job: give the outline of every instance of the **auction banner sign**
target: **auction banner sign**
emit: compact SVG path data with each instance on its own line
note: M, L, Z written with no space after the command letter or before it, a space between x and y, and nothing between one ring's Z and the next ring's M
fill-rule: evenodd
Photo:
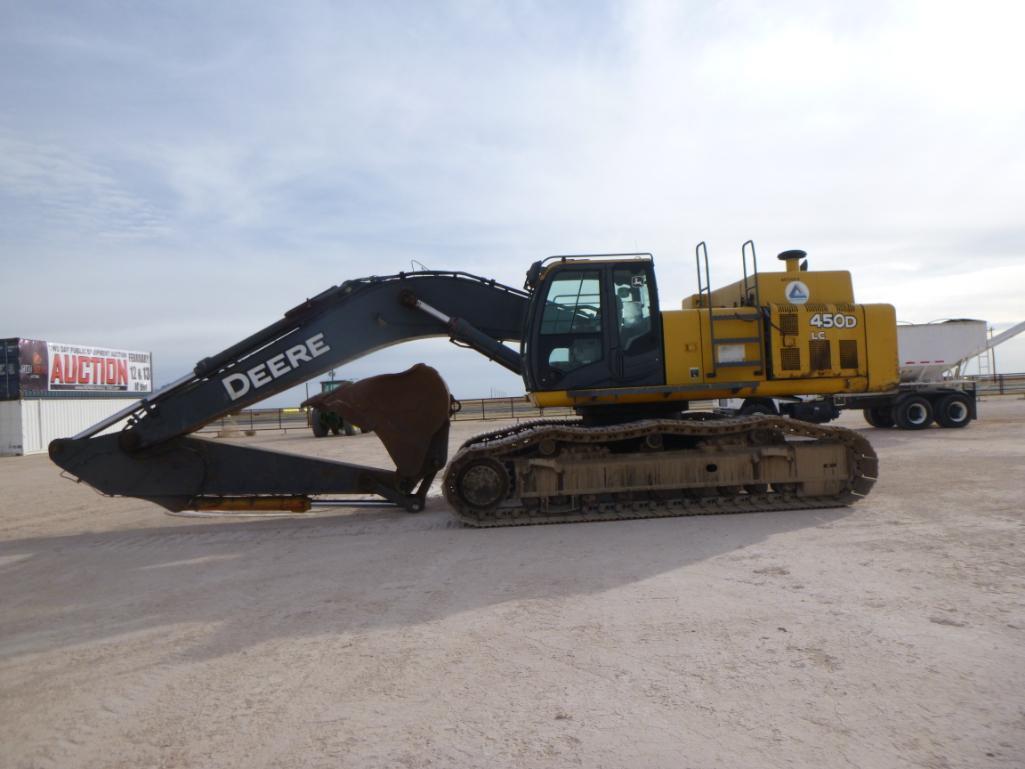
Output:
M152 391L151 355L147 352L121 350L21 339L19 343L20 373L21 391L77 392L91 392L145 394Z

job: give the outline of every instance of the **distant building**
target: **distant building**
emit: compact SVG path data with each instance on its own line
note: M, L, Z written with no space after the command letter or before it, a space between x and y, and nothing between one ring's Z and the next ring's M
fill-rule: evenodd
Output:
M18 338L0 339L0 457L45 452L51 440L76 434L152 392L152 353Z

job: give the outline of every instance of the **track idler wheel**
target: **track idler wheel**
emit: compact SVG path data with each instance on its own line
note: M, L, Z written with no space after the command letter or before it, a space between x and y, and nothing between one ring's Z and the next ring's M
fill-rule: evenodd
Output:
M471 462L459 472L449 491L465 504L479 511L493 510L508 495L510 486L509 476L503 464L492 458L481 458Z

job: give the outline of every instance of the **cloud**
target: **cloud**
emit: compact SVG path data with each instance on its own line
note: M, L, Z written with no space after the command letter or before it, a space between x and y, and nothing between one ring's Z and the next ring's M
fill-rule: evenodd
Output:
M53 277L45 305L20 294L1 310L0 321L13 333L155 349L159 378L172 379L197 359L237 341L306 297L349 277L407 269L413 258L433 268L465 269L518 286L528 262L555 252L654 250L665 306L694 291L693 243L710 242L715 284L737 279L741 241L754 237L765 268L784 248L806 247L816 267L852 270L860 301L893 301L902 317L925 320L957 314L1010 323L1020 306L1022 246L1025 103L1013 98L1025 56L1014 37L1024 12L1007 4L899 3L597 3L583 8L526 3L422 4L252 3L244 8L194 3L124 9L95 3L13 7L0 34L0 242L8 281L27 285L42 270ZM487 363L467 374L456 357L443 359L458 381L508 389L504 371ZM400 349L391 357L366 359L402 367Z
M116 176L100 167L97 163L59 146L0 133L0 198L7 203L3 220L8 237L38 237L39 233L53 228L89 237L127 239L151 237L167 232L167 227L153 207L125 187Z

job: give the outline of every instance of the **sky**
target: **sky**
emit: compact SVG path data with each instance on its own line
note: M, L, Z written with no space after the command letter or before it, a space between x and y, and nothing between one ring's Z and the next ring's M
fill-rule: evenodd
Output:
M466 270L519 287L530 262L554 253L653 251L663 308L695 292L694 245L708 242L714 286L739 279L741 242L755 240L763 269L778 269L777 251L806 249L813 269L850 269L858 302L892 302L902 322L982 317L999 331L1025 318L1025 100L1022 95L1024 4L1009 2L470 2L60 2L0 0L0 335L153 351L157 386L180 377L199 361L269 324L302 300L349 278L408 270L413 260L434 269ZM436 365L457 397L522 394L522 381L476 354L435 339L391 348L338 368L339 379L399 371L420 360ZM1025 334L997 349L997 370L1025 372ZM266 403L292 406L302 395L291 391Z

